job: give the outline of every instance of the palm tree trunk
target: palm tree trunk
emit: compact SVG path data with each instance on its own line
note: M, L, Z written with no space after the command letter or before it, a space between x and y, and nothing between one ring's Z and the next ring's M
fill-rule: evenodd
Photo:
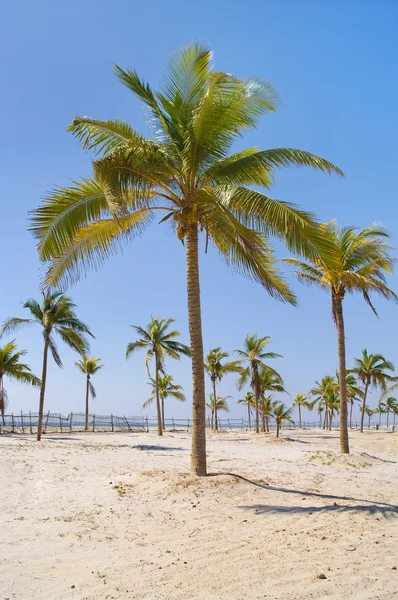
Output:
M301 407L302 406L298 405L299 421L299 427L301 430L302 426L301 413Z
M277 439L279 437L279 433L280 425L278 419L276 422L276 435Z
M86 398L85 417L85 428L86 432L88 430L89 410L89 375L87 375L86 382Z
M162 427L163 431L165 431L165 400L163 395L162 394L161 401L161 409Z
M353 404L353 400L351 400L350 403L350 421L349 426L351 430L352 428L352 418Z
M48 351L50 335L50 332L45 330L44 340L43 362L41 384L40 389L39 412L37 434L37 441L41 441L43 418L44 406L45 390L47 373Z
M212 382L213 384L213 388L214 408L214 418L215 430L218 430L217 411L217 403L216 386L216 382L214 377Z
M198 476L205 476L207 472L206 460L205 399L205 384L202 330L199 273L198 250L198 224L193 224L188 227L186 238L186 256L187 278L188 308L190 343L192 358L192 378L193 386L192 403L192 434L191 457L191 472Z
M255 399L256 409L256 432L258 435L259 431L259 390L258 375L256 371L254 374Z
M380 405L379 408L379 426L380 428L381 424L382 413L380 409Z
M249 430L251 430L251 416L250 405L248 402L248 418Z
M158 435L161 436L163 435L162 418L161 407L160 403L159 390L159 360L157 352L155 350L155 381L156 399L157 417Z
M3 376L1 376L0 379L0 396L1 408L2 424L4 428L5 426L5 405L3 381Z
M371 424L371 416L369 413L368 423L368 427L370 430Z
M387 411L387 422L386 424L388 429L389 423L389 412L390 412L388 408Z
M361 434L363 432L363 428L365 413L366 402L368 389L369 385L369 380L366 380L365 384L363 400L362 401L361 415L360 426L360 430Z
M266 432L268 433L270 432L269 427L269 418L268 416L264 417L266 418Z
M332 429L333 412L333 411L334 410L330 411L329 418L329 431L333 430Z
M339 368L340 392L340 449L341 453L349 453L349 444L347 418L347 400L346 377L346 359L345 338L342 299L341 295L340 296L335 297L335 309L336 323L338 335L338 346Z
M322 414L320 411L319 415L320 419L320 429L322 429Z
M265 417L263 412L262 415L262 432L265 432Z

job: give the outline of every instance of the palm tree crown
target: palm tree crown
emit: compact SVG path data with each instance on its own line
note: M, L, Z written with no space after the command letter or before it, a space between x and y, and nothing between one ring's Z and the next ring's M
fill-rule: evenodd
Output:
M85 374L88 380L89 384L89 388L90 394L92 398L96 398L96 392L94 387L90 380L92 375L96 374L104 365L99 365L100 358L91 358L86 355L83 355L82 359L75 363L76 366L81 373Z
M207 356L204 366L210 377L213 389L213 396L217 398L216 382L221 380L223 376L229 373L242 373L241 361L221 362L230 355L226 352L222 351L220 347L217 347L210 351ZM214 405L214 417L215 429L218 429L217 410L217 402Z
M159 377L158 386L159 384L159 394L162 401L163 401L169 397L176 399L182 402L186 400L183 390L182 386L174 383L174 379L172 375L164 375L163 377ZM143 404L142 408L146 408L148 406L152 403L156 396L156 382L154 378L150 378L149 384L152 388L152 392L150 397Z
M31 373L31 369L27 364L19 362L21 358L27 354L26 350L17 351L16 339L15 339L0 347L0 409L3 419L3 426L4 424L4 412L7 406L8 395L4 387L4 377L8 377L10 379L21 383L25 383L34 386L40 386L41 382L40 379Z

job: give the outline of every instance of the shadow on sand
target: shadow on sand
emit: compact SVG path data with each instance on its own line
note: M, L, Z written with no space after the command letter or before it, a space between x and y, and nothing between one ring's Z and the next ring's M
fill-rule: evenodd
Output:
M171 447L156 445L135 445L131 448L136 449L142 451L185 451L187 450L181 447Z

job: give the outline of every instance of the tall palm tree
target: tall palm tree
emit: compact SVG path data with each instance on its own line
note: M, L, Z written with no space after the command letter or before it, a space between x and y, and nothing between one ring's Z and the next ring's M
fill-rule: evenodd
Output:
M281 403L277 403L277 404L274 408L273 414L276 422L276 437L279 437L279 433L281 425L286 422L292 423L293 421L291 417L291 409L287 408L285 404Z
M221 381L224 375L231 373L241 373L242 369L241 365L241 361L233 361L222 363L223 360L230 356L227 352L222 351L220 347L217 347L210 351L207 356L204 366L211 380L213 391L213 397L217 398L216 383ZM214 417L215 429L218 429L217 412L217 403L214 404Z
M17 382L29 384L33 386L40 386L41 382L40 379L31 373L31 368L26 364L20 362L21 358L27 354L26 350L17 351L16 339L15 339L0 348L0 410L2 418L2 423L5 427L5 417L4 415L7 404L8 396L6 389L4 387L4 378L6 377Z
M259 404L261 392L260 383L260 376L261 370L267 370L275 376L279 376L277 372L267 365L264 361L282 356L278 354L263 351L270 342L269 336L260 337L256 334L253 335L247 334L244 343L244 350L234 350L240 357L242 363L246 363L247 366L242 370L241 375L238 381L238 389L242 389L250 379L250 384L255 395L256 433L259 433Z
M169 64L162 92L156 92L132 70L124 70L115 65L116 76L147 108L154 136L146 138L126 123L118 120L97 120L86 117L76 117L69 128L85 149L96 151L98 158L93 164L93 176L67 188L57 188L32 215L32 230L38 241L39 257L50 265L46 283L53 286L62 281L75 282L81 273L102 264L124 240L133 238L149 225L161 211L164 215L160 222L168 221L184 245L186 254L189 329L192 354L193 401L193 422L191 468L196 475L206 475L205 404L205 386L199 275L199 233L204 232L207 244L210 240L230 265L260 283L272 296L294 304L294 296L276 268L268 236L275 235L283 239L290 251L313 255L317 246L327 246L314 223L313 216L286 203L273 199L253 186L269 188L275 171L286 166L310 166L327 173L343 173L330 162L305 151L289 148L262 150L254 147L232 153L233 144L248 130L255 127L260 116L277 108L276 93L270 83L253 77L242 79L213 69L212 52L199 43L176 52Z
M89 344L85 335L93 336L86 324L77 317L74 310L76 306L69 297L61 293L47 292L42 292L43 297L41 305L33 298L25 302L24 307L30 311L32 318L28 319L18 318L8 319L3 325L1 333L12 332L28 324L39 324L43 329L44 346L43 355L43 362L40 393L38 426L37 431L37 440L41 441L46 382L47 376L48 350L50 350L54 360L58 367L62 368L62 362L54 338L54 334L58 335L64 343L82 355L89 351Z
M161 404L161 418L163 431L165 428L165 401L169 396L182 402L186 401L182 386L174 383L174 379L172 375L163 374L165 375L158 377L158 387ZM144 403L142 407L143 409L150 405L156 397L156 379L150 378L149 384L152 388L152 394Z
M265 432L266 426L267 423L267 432L269 431L268 418L266 418L266 411L262 409L264 409L264 403L265 397L266 392L286 392L284 387L282 378L279 374L274 371L272 371L268 368L261 368L259 375L259 383L260 401L259 410L262 416L262 432Z
M377 411L373 409L372 409L367 405L365 405L365 413L368 417L368 427L370 430L371 422L371 418Z
M387 390L387 384L397 381L395 377L386 372L394 370L394 365L380 354L369 354L364 348L361 358L355 358L354 367L351 371L356 374L358 380L362 382L364 386L361 414L360 431L363 432L363 427L366 402L369 389L371 387L385 391Z
M251 429L251 409L256 407L255 406L255 396L253 392L247 392L244 397L244 398L238 400L236 404L244 404L247 406L248 414L248 423L250 431Z
M387 420L386 424L388 428L389 425L389 415L391 411L394 415L394 411L398 406L397 399L394 397L392 397L391 396L386 399L385 404L385 408L387 416Z
M90 358L86 355L83 355L82 359L78 362L75 363L76 367L84 374L86 375L86 384L85 419L85 430L88 431L89 407L89 396L90 394L92 399L96 399L96 391L91 381L91 377L99 371L104 365L98 364L101 358Z
M163 372L163 366L166 356L176 360L180 360L181 355L191 356L191 352L189 347L175 340L181 334L176 330L168 331L171 324L176 321L173 319L161 319L151 317L151 320L146 329L139 326L132 326L140 337L137 341L128 344L126 352L127 360L135 350L144 348L147 349L146 358L146 367L148 375L150 378L149 365L150 360L154 358L155 366L155 388L157 415L158 435L162 437L163 433L162 413L160 400L159 379L160 372Z
M360 292L373 311L377 314L370 298L370 293L375 292L388 299L398 300L397 296L386 284L386 274L391 273L396 259L391 257L391 247L384 240L389 237L388 233L376 223L361 231L352 227L338 228L334 220L321 226L325 239L329 241L335 252L325 255L322 251L309 262L291 258L284 261L296 267L296 274L303 283L313 284L331 293L332 316L337 328L338 346L340 392L340 449L342 453L349 453L349 445L347 415L346 361L346 355L343 310L343 301L346 294Z
M293 401L292 408L297 407L298 409L299 421L299 425L300 429L302 428L302 424L301 411L302 408L308 408L309 404L307 395L306 395L302 393L298 393L293 399Z
M209 399L209 403L207 403L207 407L211 410L211 428L214 429L214 418L218 411L222 411L229 412L229 407L227 403L227 399L231 396L223 397L218 396L215 403L213 394L210 394Z

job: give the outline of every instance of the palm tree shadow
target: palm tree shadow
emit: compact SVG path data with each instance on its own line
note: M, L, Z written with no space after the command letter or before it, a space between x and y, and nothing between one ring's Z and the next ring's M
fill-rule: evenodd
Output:
M361 503L356 505L340 505L335 502L333 504L319 507L298 507L291 507L264 505L243 506L240 508L255 510L257 514L273 513L306 513L338 510L343 511L359 511L371 513L380 512L388 516L398 515L398 506L388 503L350 497L312 492L289 488L284 488L262 484L235 473L225 472L218 472L208 476L229 476L237 478L264 490L279 492L283 494L289 494L319 498L328 500L356 502Z
M132 448L135 449L142 451L184 451L185 449L186 448L178 447L170 447L158 445L133 445Z

